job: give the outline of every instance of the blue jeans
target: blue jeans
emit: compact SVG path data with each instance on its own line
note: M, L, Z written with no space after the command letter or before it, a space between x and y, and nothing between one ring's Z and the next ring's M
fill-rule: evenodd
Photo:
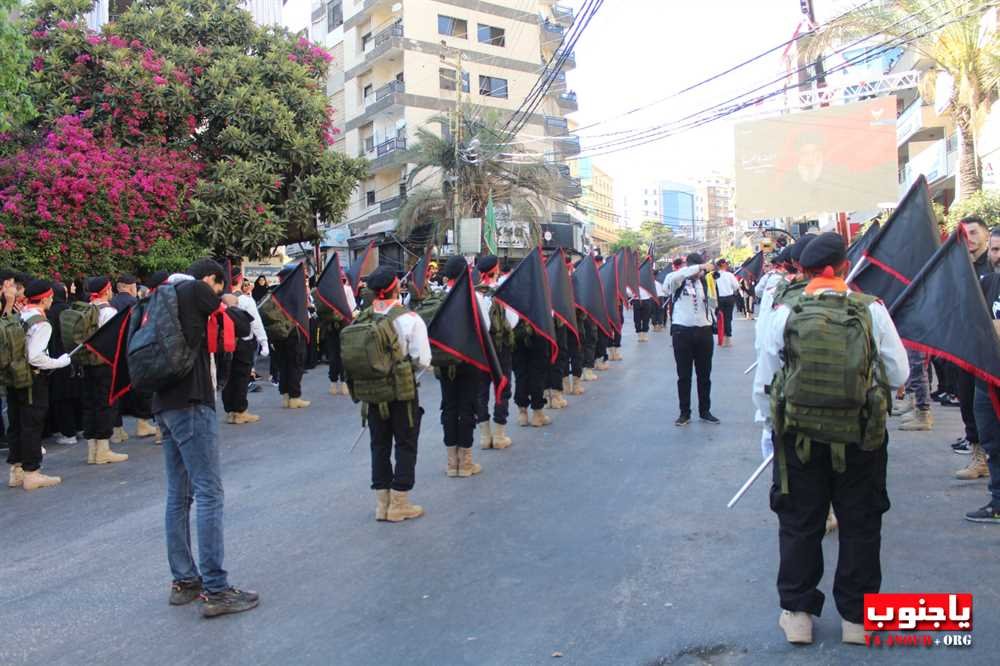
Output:
M996 508L1000 506L1000 422L995 412L987 389L977 382L974 399L974 410L975 420L980 439L980 443L988 457L988 466L990 474L989 489L991 496L991 505Z
M193 405L185 409L163 411L157 414L157 421L162 428L167 484L165 525L168 561L174 581L201 578L205 590L212 593L228 588L227 573L223 568L224 547L223 532L223 509L224 501L218 440L218 424L215 411L206 405ZM192 554L190 530L190 506L197 500L197 529L199 552L199 566L195 565Z

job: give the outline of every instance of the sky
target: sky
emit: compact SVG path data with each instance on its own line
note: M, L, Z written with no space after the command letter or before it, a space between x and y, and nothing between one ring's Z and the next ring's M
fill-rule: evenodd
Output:
M572 116L581 130L583 148L609 139L598 135L673 121L784 75L786 70L780 50L715 82L626 117L614 118L621 113L656 101L791 39L800 20L799 0L606 0L576 45L577 68L568 73L569 87L578 93L579 111ZM726 119L641 147L593 158L595 163L614 177L619 207L625 193L657 180L690 180L714 171L732 176L733 158L733 121ZM816 10L820 21L834 9L842 10L844 3L837 0L816 0ZM583 0L561 1L578 9Z

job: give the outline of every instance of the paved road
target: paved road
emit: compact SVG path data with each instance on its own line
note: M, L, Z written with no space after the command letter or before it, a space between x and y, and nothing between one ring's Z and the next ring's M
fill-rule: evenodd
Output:
M680 431L671 425L677 411L669 336L657 333L643 346L626 334L624 359L555 417L550 429L513 429L515 445L506 451L475 452L485 471L474 479L446 479L435 382L424 381L425 416L414 500L426 508L425 518L397 525L374 523L366 447L347 453L359 426L357 410L347 399L329 397L323 367L306 375L307 411L285 412L272 388L251 396L252 409L264 417L257 426L223 426L228 569L233 583L261 592L261 608L243 615L205 622L194 607L170 608L166 602L169 580L162 535L164 485L160 449L132 439L124 448L132 457L125 465L87 467L83 445L51 449L45 470L65 477L62 487L31 493L0 489L0 543L4 544L0 580L0 664L521 664L994 663L1000 646L997 554L1000 529L963 522L962 513L986 502L985 484L953 481L949 473L967 458L950 454L945 443L959 431L957 409L938 409L938 433L892 437L889 490L894 505L882 534L885 591L975 592L975 647L964 650L873 650L844 646L832 597L816 629L817 644L804 649L787 645L776 625L776 520L767 507L767 483L757 484L734 511L725 510L726 501L760 460L748 397L750 379L741 373L752 360L751 327L738 320L735 348L716 350L714 398L722 426L695 423ZM837 542L828 539L824 591L829 593Z

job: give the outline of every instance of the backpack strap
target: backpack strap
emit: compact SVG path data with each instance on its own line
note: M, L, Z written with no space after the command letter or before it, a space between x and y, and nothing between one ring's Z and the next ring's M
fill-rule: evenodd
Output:
M23 321L23 326L26 333L29 330L35 325L39 323L48 322L47 318L39 314L40 315L34 315Z

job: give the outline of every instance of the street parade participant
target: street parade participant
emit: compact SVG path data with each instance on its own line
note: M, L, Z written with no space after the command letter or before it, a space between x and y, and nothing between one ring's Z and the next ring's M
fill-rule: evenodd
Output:
M326 342L327 355L329 363L328 376L330 382L329 393L333 395L339 395L350 396L342 361L340 335L344 325L340 318L334 318L324 323L321 334ZM340 274L340 280L343 287L344 295L349 308L353 313L357 308L357 303L347 275L341 267Z
M982 380L977 378L974 399L974 414L989 478L988 489L990 501L979 509L965 513L965 519L973 522L1000 524L1000 420L994 408L990 394L990 388ZM1000 273L993 272L981 279L981 285L994 328L1000 333ZM991 233L991 253L993 237Z
M56 434L56 443L63 445L74 445L77 441L77 434L81 428L81 409L82 373L79 367L71 364L65 367L54 370L49 374L49 430ZM52 328L48 351L51 357L58 358L68 351L62 341L60 322L60 314L69 307L65 285L55 281L52 285L54 294L53 303L46 314Z
M629 299L633 312L633 316L635 331L639 342L649 342L648 334L650 327L650 323L655 305L653 301L653 295L640 285L638 295L634 294L631 287L626 287L626 294Z
M482 281L477 290L483 297L486 307L484 312L490 323L490 333L504 376L507 380L499 399L494 401L493 416L494 428L490 424L489 398L493 385L491 377L482 372L478 395L477 420L479 424L481 448L505 449L513 443L506 431L511 393L512 356L514 345L514 332L519 320L518 316L509 308L493 300L492 296L497 287L500 274L500 262L495 255L483 255L478 261L476 266Z
M651 327L654 332L661 332L665 330L667 304L669 300L668 296L663 287L661 278L665 277L668 271L665 270L658 273L654 283L657 300L653 305L651 320Z
M269 356L269 342L255 302L251 295L246 294L243 288L246 281L239 266L233 265L230 282L232 293L236 296L239 309L251 317L250 333L237 341L236 349L231 358L228 377L222 391L222 399L227 418L227 423L235 425L257 423L261 416L249 413L247 396L250 383L253 364L258 351L263 358Z
M705 262L699 253L691 253L686 258L686 266L667 275L663 285L673 302L671 334L678 379L677 380L680 413L675 422L675 426L684 426L691 422L691 389L692 367L696 373L700 420L718 425L721 421L711 413L711 374L714 345L712 330L712 314L715 308L709 297L710 292L705 275L714 270L714 265Z
M17 381L8 392L8 410L17 412L17 429L10 438L7 461L10 466L9 487L21 487L28 491L61 484L61 477L47 476L41 472L42 454L42 438L49 406L49 372L68 366L72 360L66 353L54 359L49 356L48 349L53 327L45 316L53 301L52 283L44 280L31 280L23 291L26 302L19 312L20 325L24 328L25 359L13 359L13 376L23 376L24 381Z
M715 280L717 289L719 310L721 315L719 325L723 327L724 337L721 346L727 347L732 346L733 328L733 314L739 292L739 282L733 273L729 271L729 263L724 257L718 260Z
M586 390L583 385L584 365L583 330L582 325L583 315L578 303L574 302L572 306L574 314L572 318L572 323L576 328L577 334L567 334L567 347L568 373L564 378L563 393L571 395L583 395ZM572 284L572 276L575 268L568 253L564 253L564 265L570 286Z
M161 440L160 430L152 423L151 402L151 395L136 391L130 391L123 398L115 404L115 423L111 443L121 443L127 441L129 437L123 422L123 413L135 416L137 420L136 427L136 436L140 438L155 437L158 444ZM119 312L135 305L139 302L138 293L138 279L130 274L122 274L115 280L115 294L110 300L110 304Z
M613 336L603 328L599 328L595 348L595 359L594 368L599 371L606 371L610 369L609 360L609 348L612 342ZM599 254L594 254L594 260L598 271L604 264L604 260L603 256ZM609 309L613 304L606 304Z
M299 409L309 407L311 402L301 398L302 393L301 382L305 370L306 342L304 335L297 326L292 326L287 337L273 342L278 372L279 392L282 397L282 407L289 409ZM280 284L295 270L294 264L282 268L277 275Z
M599 376L594 372L599 338L603 329L607 324L602 320L599 325L597 318L603 316L604 304L600 289L595 260L590 256L585 256L573 267L572 278L579 333L581 338L582 366L581 380L586 381L595 381Z
M420 427L423 411L419 403L417 375L430 365L432 356L425 323L418 314L405 308L400 299L400 282L394 271L386 266L380 266L365 278L374 299L341 334L343 361L356 400L360 401L370 434L372 488L376 494L375 520L394 522L420 517L424 512L421 506L410 504L408 495L414 486ZM395 441L395 468L392 462Z
M817 588L823 573L822 529L831 501L839 520L839 559L833 594L842 619L842 640L846 643L865 644L862 607L864 594L879 592L881 582L880 551L881 516L890 506L886 490L887 433L884 421L891 398L886 387L898 387L908 378L907 356L886 308L874 297L850 293L844 280L850 268L843 239L837 233L824 233L808 243L798 260L810 281L792 306L787 302L777 305L759 341L758 374L753 393L756 409L771 417L776 457L770 503L779 520L780 561L777 584L782 612L778 622L790 643L812 643L812 615L820 616L825 596ZM830 405L818 417L812 408L818 404ZM823 370L829 367L839 368L835 378Z

